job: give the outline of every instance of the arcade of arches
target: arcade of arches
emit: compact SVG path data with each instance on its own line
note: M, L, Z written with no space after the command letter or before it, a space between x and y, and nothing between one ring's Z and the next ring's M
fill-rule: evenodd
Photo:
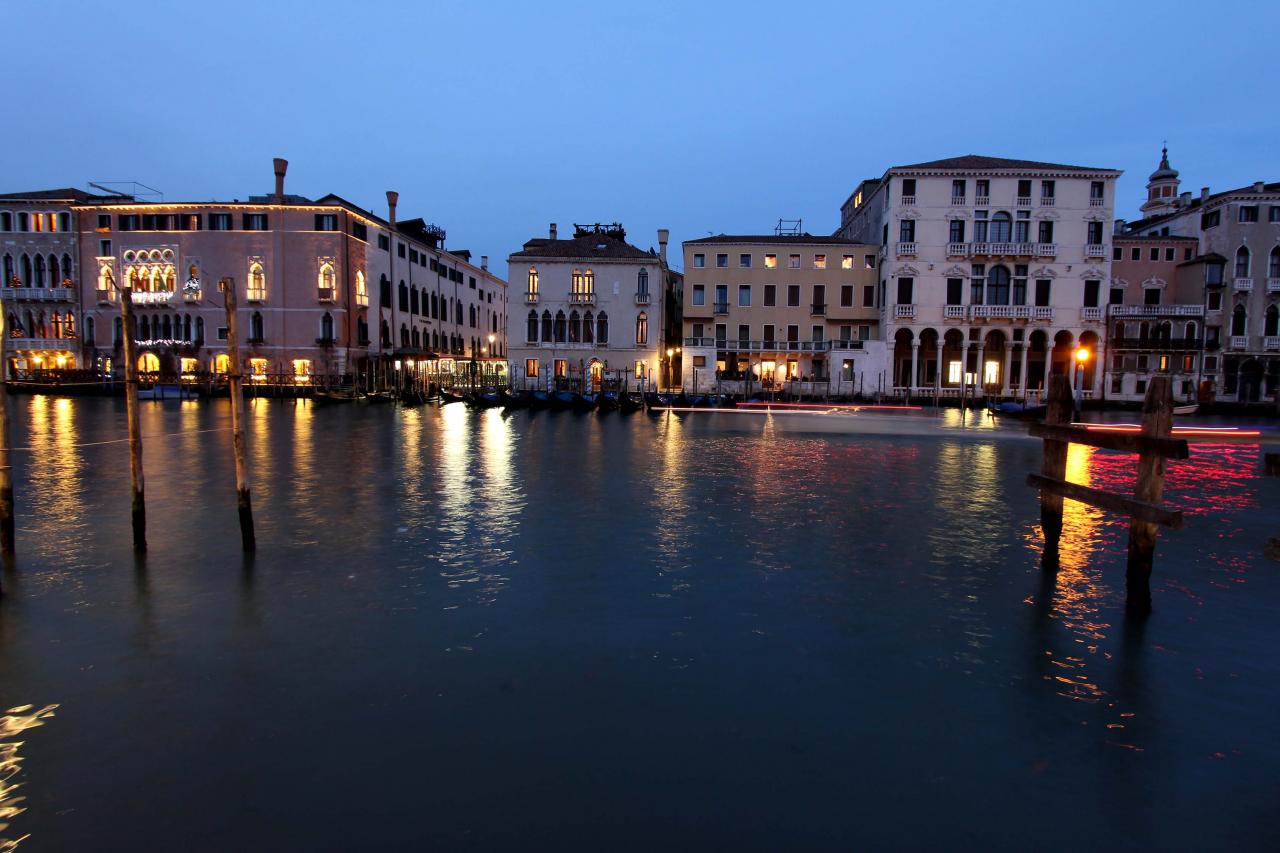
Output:
M893 341L893 386L896 392L958 394L966 385L972 393L990 396L1020 396L1025 392L1038 392L1045 388L1050 375L1067 375L1075 379L1077 349L1082 348L1089 351L1080 380L1086 393L1098 391L1097 360L1099 337L1095 332L1086 331L1076 335L1066 330L1011 328L988 329L980 328L953 328L898 329Z

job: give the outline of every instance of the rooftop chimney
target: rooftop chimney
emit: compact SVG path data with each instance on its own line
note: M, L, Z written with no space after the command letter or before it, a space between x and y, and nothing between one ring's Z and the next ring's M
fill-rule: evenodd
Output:
M481 269L487 271L488 269L488 255L482 255L481 258L481 264L480 262Z
M1259 193L1264 192L1265 182L1263 181L1258 181L1253 184L1253 191Z
M659 255L662 263L665 266L667 262L667 247L669 236L669 229L662 228L658 230Z
M1202 202L1208 199L1210 192L1210 188L1206 186L1201 188L1200 198Z
M549 235L550 233L550 239L554 241L557 239L557 226L554 222L550 224Z
M288 161L285 158L273 158L273 163L275 179L275 187L273 201L278 204L283 202L284 194L284 181L288 165Z
M1189 205L1191 201L1191 193L1188 191L1180 194L1178 201L1178 207L1185 207Z
M387 191L386 195L389 212L389 218L390 224L394 227L396 223L396 210L398 199L398 192L394 191Z

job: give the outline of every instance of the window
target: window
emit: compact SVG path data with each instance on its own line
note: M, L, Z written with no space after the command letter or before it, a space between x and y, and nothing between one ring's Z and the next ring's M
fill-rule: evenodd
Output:
M979 179L975 181L975 196L979 198L987 198L990 194L990 182L986 179Z
M1133 247L1131 250L1131 261L1141 261L1141 247Z
M1232 314L1230 334L1233 336L1242 336L1247 334L1247 313L1244 305L1236 305Z
M864 257L864 269L874 269L876 265L876 254L866 254Z
M963 279L959 278L947 278L947 305L961 305L963 292Z
M799 338L798 333L799 325L787 325L787 342L798 342Z
M949 222L949 242L954 243L963 243L965 240L965 220L954 219Z
M959 203L963 204L966 194L966 180L953 180L951 194L953 203Z
M742 268L750 268L752 264L752 257L750 253L742 253L739 257L739 266Z
M821 313L825 313L826 308L825 285L814 285L813 290L811 309L811 313L816 314Z
M1174 261L1175 257L1175 253L1174 248L1170 247L1166 247L1164 251L1164 261L1170 262Z
M1012 304L1017 305L1026 305L1026 294L1028 269L1028 265L1016 265L1014 271L1012 300Z
M789 254L789 268L794 269L799 269L801 266L800 254Z
M852 269L853 267L854 259L852 255L843 255L841 262L841 269Z
M1222 293L1219 291L1211 291L1208 293L1207 310L1212 311L1217 311L1221 310L1222 302Z
M1010 241L1011 235L1011 218L1007 212L1002 211L997 213L991 218L990 229L990 238L991 242L1000 243L1006 243Z
M1201 215L1201 229L1206 229L1218 226L1220 223L1220 210L1215 210Z
M827 265L826 254L815 254L814 259L814 269L826 269Z
M1250 252L1246 247L1242 246L1236 251L1234 274L1235 278L1248 278L1250 267Z
M637 274L637 294L643 296L648 296L648 271L642 267Z
M915 219L900 219L899 242L909 243L915 241Z
M1123 249L1116 245L1113 249L1113 261L1123 261Z
M824 340L824 327L821 325L813 325L811 328L811 341L816 342L820 342Z
M264 231L268 230L268 215L264 213L244 213L242 216L242 229L248 231Z
M1042 203L1048 202L1054 198L1056 186L1055 181L1049 180L1041 181L1041 197Z
M771 307L776 306L776 285L768 284L764 286L764 299L763 304L767 307Z
M1124 289L1121 287L1112 287L1110 290L1109 303L1114 305L1123 303L1124 295Z
M315 231L337 231L337 214L324 213L326 214L315 214Z
M264 342L263 318L260 312L255 311L251 316L249 327L249 341L259 343Z
M765 324L763 327L763 342L767 345L772 345L775 340L775 324Z
M738 329L738 338L739 342L745 345L750 339L750 326L747 324L739 324Z
M635 340L637 345L647 345L648 341L648 322L647 313L642 311L637 317L636 324L636 335Z
M1102 245L1103 241L1103 223L1098 221L1095 221L1087 223L1087 245ZM1157 260L1157 257L1153 257L1152 260ZM1158 252L1158 250L1153 249L1153 252ZM1051 240L1041 242L1052 242Z
M1031 194L1032 180L1019 180L1017 186L1017 195L1019 199L1025 199L1029 202Z
M787 305L790 307L798 307L800 304L800 285L788 285L787 290Z
M705 306L705 285L694 285L692 288L692 306Z
M368 229L366 224L354 221L351 224L351 232L352 236L362 241L367 242L368 236Z
M1099 307L1100 291L1100 286L1101 282L1097 280L1086 280L1084 292L1084 307Z
M764 257L764 266L768 269L773 269L777 267L777 258L776 254L766 254Z
M1104 183L1101 181L1092 181L1090 187L1090 201L1093 206L1097 206L1104 198Z
M902 196L905 198L911 197L912 199L916 194L916 179L902 179Z
M1280 246L1273 247L1269 255L1268 270L1268 279L1280 279Z
M406 256L406 248L405 244L397 242L397 257L404 259Z
M99 240L99 247L100 251L98 256L102 257L110 257L112 253L112 244L111 240Z
M1238 214L1238 222L1243 223L1254 223L1258 221L1258 206L1253 205L1249 206L1240 206Z
M1035 305L1039 307L1047 307L1050 305L1051 285L1051 280L1047 279L1037 279L1035 283Z
M995 265L989 272L987 278L986 304L995 305L1009 305L1009 294L1010 276L1008 268L1002 265Z
M1280 206L1276 205L1269 206L1268 221L1272 223L1280 222Z
M537 297L539 290L539 275L536 267L530 267L527 276L527 293L529 297Z
M593 270L589 269L584 270L578 269L574 269L572 274L571 283L571 294L581 296L590 296L594 295L594 275Z
M251 301L260 301L266 299L266 287L264 267L259 259L251 259L248 272L248 280L246 298Z
M1052 244L1054 241L1054 223L1050 220L1041 220L1038 224L1038 241L1042 244Z
M751 303L751 286L747 285L740 285L738 288L738 305L741 307L750 307Z
M910 277L905 277L897 279L897 304L912 304L913 300L913 288L914 280Z
M390 247L390 241L388 235L379 233L377 242L379 250L389 251Z
M1205 266L1205 283L1209 286L1219 286L1223 284L1224 276L1224 264L1220 263L1207 263Z
M596 325L596 341L600 344L607 344L609 339L608 330L608 318L606 313L602 312L597 316Z
M705 267L705 254L698 253L693 255L693 266L696 268L701 268Z
M332 301L336 298L335 277L334 267L330 262L322 262L317 275L318 297L319 301Z
M728 253L718 253L716 257L716 264L717 268L728 268Z
M854 287L851 285L842 285L840 292L840 307L852 307L854 300Z
M1160 252L1158 247L1150 247L1149 258L1152 261L1158 261ZM1091 225L1094 223L1090 223Z
M989 227L989 223L987 219L988 212L984 210L975 211L975 220L973 232L973 237L976 242L982 243L988 241Z
M398 309L402 312L408 313L410 306L409 299L409 294L408 287L402 279L398 288Z
M717 313L727 313L728 309L728 285L717 285L715 289L715 303L714 308Z
M863 307L875 307L875 285L866 285L863 289Z

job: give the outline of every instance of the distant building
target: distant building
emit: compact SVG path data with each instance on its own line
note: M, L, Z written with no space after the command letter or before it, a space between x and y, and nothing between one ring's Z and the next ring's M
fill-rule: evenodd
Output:
M1150 215L1136 222L1117 221L1117 232L1133 238L1170 236L1195 239L1198 250L1178 272L1189 282L1204 287L1198 297L1205 310L1205 338L1201 394L1203 399L1227 399L1248 402L1271 398L1280 391L1280 182L1263 182L1212 194L1205 186L1197 197L1179 191L1178 173L1170 168L1165 150L1159 169L1153 175L1142 210ZM1159 185L1159 204L1153 204L1152 191Z
M749 394L755 390L784 389L798 394L847 395L880 391L885 379L885 348L877 299L878 247L842 238L805 235L721 235L687 241L683 244L685 269L682 370L677 382L687 390Z
M844 203L838 237L880 245L879 294L886 343L891 347L892 389L896 394L959 394L964 383L980 394L1019 396L1044 389L1050 374L1072 373L1074 349L1081 346L1093 352L1081 379L1087 395L1098 391L1100 372L1095 368L1104 326L1103 286L1111 279L1109 234L1117 170L969 155L887 169L881 178L862 182Z
M516 329L510 351L514 384L526 388L566 387L598 389L608 380L629 388L652 387L667 367L664 336L665 288L675 284L665 267L667 230L658 231L659 251L643 250L627 242L622 225L576 225L572 238L560 239L554 222L547 238L533 238L508 259L508 273L517 290L511 321Z

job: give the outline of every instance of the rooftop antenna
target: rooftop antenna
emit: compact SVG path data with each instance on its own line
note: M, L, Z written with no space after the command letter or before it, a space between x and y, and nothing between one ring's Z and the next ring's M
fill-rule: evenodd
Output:
M137 199L145 199L162 202L164 198L163 192L149 186L136 181L102 181L98 182L89 182L88 186L101 191L108 195L123 197L131 197ZM129 191L123 191L112 187L127 187Z
M789 220L780 218L775 229L775 236L802 236L802 219Z

